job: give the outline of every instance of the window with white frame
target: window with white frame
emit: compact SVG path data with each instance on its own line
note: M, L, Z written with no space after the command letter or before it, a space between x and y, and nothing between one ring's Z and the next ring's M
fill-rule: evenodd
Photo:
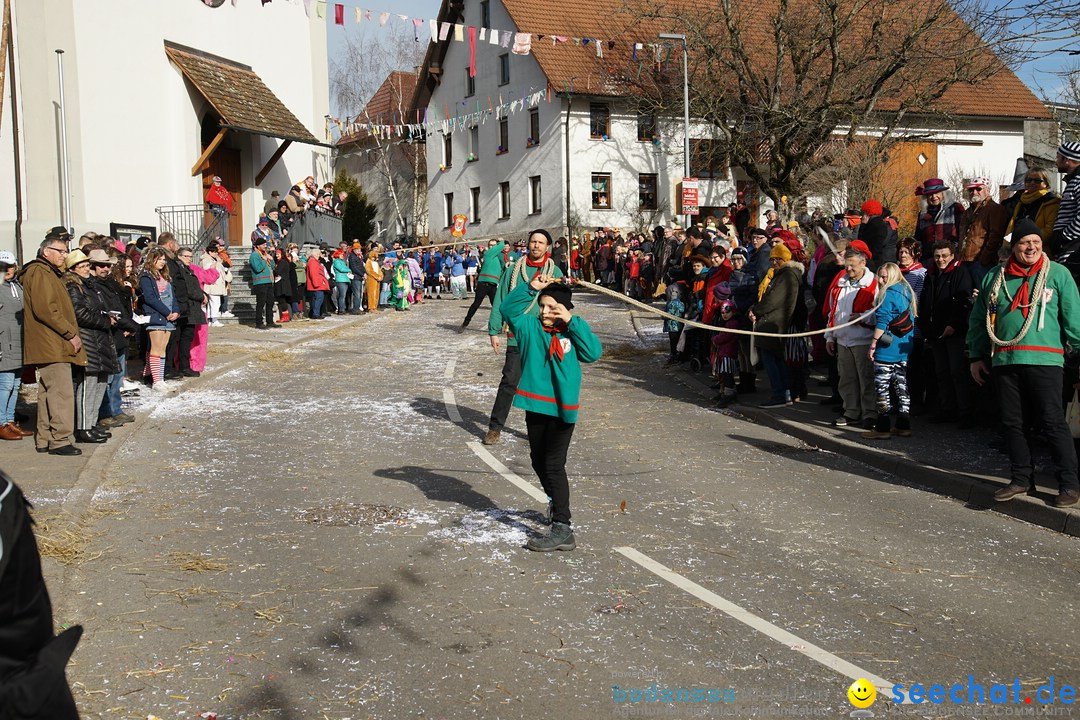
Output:
M477 224L481 222L480 213L480 187L474 187L470 189L470 220L472 224Z
M453 226L453 218L454 214L453 205L453 193L445 193L444 198L445 222L445 228L449 228Z
M470 150L468 160L470 162L477 160L479 156L479 126L474 126L470 128L469 137L469 144Z
M468 67L464 69L466 80L466 88L465 97L471 97L475 95L475 76L470 71Z
M541 176L529 176L529 190L530 214L536 214L541 212L542 203L541 180Z
M529 135L527 141L527 145L530 147L538 145L540 141L540 131L539 108L534 108L529 111Z
M593 173L591 176L591 187L592 209L611 209L611 173Z
M510 186L509 182L501 182L499 185L500 207L500 219L507 219L511 216L510 193Z
M510 55L507 53L499 56L499 86L510 84Z
M499 122L499 144L497 152L500 154L508 152L509 146L508 118L504 117Z
M443 138L443 159L442 164L444 168L450 168L452 165L453 153L452 134L445 134Z

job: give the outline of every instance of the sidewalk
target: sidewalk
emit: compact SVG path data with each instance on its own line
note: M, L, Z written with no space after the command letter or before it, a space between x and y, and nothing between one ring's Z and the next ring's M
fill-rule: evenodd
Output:
M124 411L136 416L136 422L111 430L113 437L103 444L76 444L83 452L81 456L67 457L36 453L33 437L3 443L0 466L20 486L37 507L53 511L60 510L73 517L78 517L89 505L113 456L139 429L149 416L159 398L173 395L212 381L223 374L269 352L282 352L301 344L314 340L327 333L362 322L362 316L333 316L323 321L292 321L278 330L262 331L246 325L231 325L210 329L207 363L201 377L169 382L175 388L160 397L148 387L141 388L136 395L124 397ZM33 416L23 426L33 430L37 421ZM31 399L36 392L36 385L28 388Z
M828 389L820 387L816 379L823 376L815 372L809 381L810 400L779 409L763 409L758 407L769 395L760 388L765 376L759 374L759 393L739 397L739 402L722 411L736 414L799 439L815 447L854 459L882 472L882 481L920 487L963 501L972 509L991 510L1056 531L1080 537L1080 509L1053 508L1048 502L1059 492L1052 474L1045 472L1047 456L1037 454L1036 494L1018 497L1005 503L997 503L992 498L994 491L1008 484L1008 457L990 446L999 436L994 429L983 426L961 432L954 424L931 424L921 417L912 418L912 438L895 437L885 440L864 440L862 429L832 427L831 422L836 416L831 407L817 402L828 396ZM693 374L682 366L664 371L710 401L716 394L706 373ZM636 312L631 317L637 334L643 341L649 334L643 332Z

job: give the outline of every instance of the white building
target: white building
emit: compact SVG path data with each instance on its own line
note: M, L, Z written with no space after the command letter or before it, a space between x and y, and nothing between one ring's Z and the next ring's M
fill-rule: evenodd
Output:
M321 183L329 179L329 148L317 145L329 109L325 20L307 16L300 2L257 3L192 0L92 0L14 0L12 15L15 103L10 78L4 90L0 145L0 162L18 171L0 175L0 249L15 248L18 236L22 259L31 259L47 228L61 224L65 211L76 236L87 231L118 234L160 228L156 207L201 205L212 174L220 175L235 199L229 234L232 245L246 242L272 189L285 194L290 186L311 174ZM63 188L57 50L62 50L69 181L66 197Z
M426 146L416 138L391 134L384 137L360 128L337 141L334 159L335 172L343 170L356 179L370 203L376 207L376 233L381 242L391 242L401 237L424 240L428 234L428 211ZM373 122L394 117L411 117L415 111L414 100L417 77L413 72L392 71L374 94L360 117L360 121L370 117Z
M469 217L467 237L520 236L535 226L571 233L598 227L646 228L672 220L680 211L680 183L683 176L683 122L656 122L638 114L632 97L622 96L595 51L596 41L586 44L579 38L553 46L551 33L572 30L575 34L605 37L614 30L603 27L608 11L617 15L617 3L578 5L544 0L444 0L438 22L480 29L491 28L532 33L531 53L518 55L501 43L477 42L474 77L470 75L470 42L456 40L454 31L429 47L417 94L417 105L438 121L427 131L428 199L432 238L448 238L455 213ZM1006 70L978 87L956 87L944 96L954 119L951 128L932 128L927 139L894 147L885 173L898 212L915 212L914 186L935 175L954 183L960 178L985 175L1005 186L1011 183L1016 159L1024 156L1024 120L1048 118L1046 109L1015 75ZM707 126L691 124L691 177L698 177L701 218L732 202L740 191L757 219L768 201L741 170L726 163L722 144L711 139ZM539 90L542 96L499 113L499 104L527 98ZM470 117L464 126L452 118ZM845 198L858 205L863 198Z

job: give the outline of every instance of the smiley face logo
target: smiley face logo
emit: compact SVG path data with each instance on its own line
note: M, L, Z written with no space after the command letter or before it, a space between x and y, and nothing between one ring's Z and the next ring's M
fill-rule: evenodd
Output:
M857 708L866 708L873 704L876 698L876 690L874 686L865 679L860 678L853 683L848 689L847 695L852 705Z

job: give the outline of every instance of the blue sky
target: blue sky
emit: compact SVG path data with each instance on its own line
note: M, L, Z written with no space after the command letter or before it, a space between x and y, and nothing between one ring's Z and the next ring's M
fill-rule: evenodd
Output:
M376 22L356 24L353 9L358 4L362 7L371 9L377 14L381 10L425 19L436 18L440 4L438 0L395 0L391 2L384 1L380 3L352 0L346 9L344 26L336 26L333 20L333 4L331 0L327 12L328 54L331 59L340 54L345 46L347 33L367 33L367 37L377 41L381 35L385 35ZM1070 58L1062 51L1025 64L1016 70L1018 75L1038 96L1043 91L1053 92L1062 85L1061 79L1054 74L1070 66L1080 63L1080 58ZM429 37L425 28L421 28L421 44L425 47ZM337 115L337 108L332 107L332 113ZM395 17L392 22L401 23ZM996 2L1005 0L992 0Z

